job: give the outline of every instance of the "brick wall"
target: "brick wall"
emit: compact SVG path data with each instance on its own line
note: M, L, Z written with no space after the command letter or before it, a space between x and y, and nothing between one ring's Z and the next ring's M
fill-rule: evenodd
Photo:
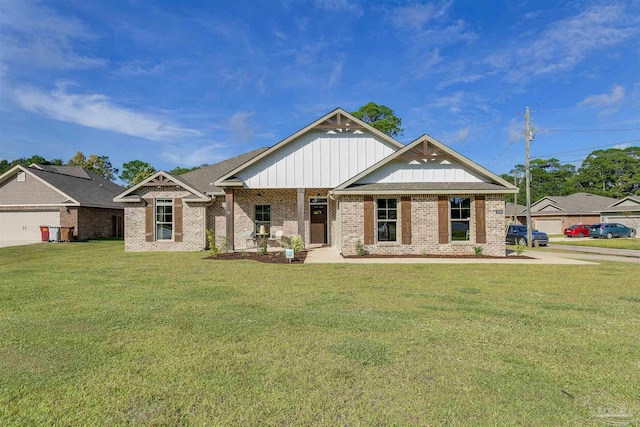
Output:
M363 247L372 254L419 254L423 253L437 255L471 255L475 253L474 246L479 246L483 248L483 255L494 256L505 256L504 227L504 199L502 195L485 195L485 215L487 243L481 244L476 243L476 225L474 215L475 208L473 195L461 195L472 198L471 211L470 240L440 244L438 236L438 196L412 196L411 208L412 222L412 241L410 245L401 245L402 227L401 209L398 208L397 233L397 242L379 242ZM341 223L342 229L341 248L343 255L356 255L355 244L364 242L364 223L363 219L364 201L363 196L350 196L340 198L341 208ZM392 198L386 195L379 198Z
M79 239L84 239L102 237L117 237L114 228L114 221L118 221L114 217L122 219L124 216L124 211L121 209L114 209L83 207L77 208L77 226L73 234ZM61 211L61 224L63 216Z
M161 241L145 242L145 202L139 203L125 203L125 251L195 251L205 249L206 239L205 229L206 209L206 203L183 203L183 242ZM170 199L187 197L192 194L186 191L175 189L146 187L141 189L138 194L144 198L163 198Z

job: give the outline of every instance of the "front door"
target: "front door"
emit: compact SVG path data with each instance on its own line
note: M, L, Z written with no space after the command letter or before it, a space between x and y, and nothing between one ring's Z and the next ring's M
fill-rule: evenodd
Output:
M327 244L327 205L310 205L311 217L310 244Z

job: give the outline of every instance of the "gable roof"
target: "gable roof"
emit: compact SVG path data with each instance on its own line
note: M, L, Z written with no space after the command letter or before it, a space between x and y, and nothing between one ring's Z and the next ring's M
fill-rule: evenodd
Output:
M0 176L0 183L10 178L19 170L25 172L65 197L64 205L109 208L122 208L122 205L113 202L113 197L124 189L105 178L79 166L57 166L33 164L28 167L17 165Z
M511 202L505 202L505 216L512 216L514 213L514 209L517 217L521 215L526 214L526 206L518 204L515 204Z
M599 210L599 212L617 212L636 211L640 211L640 196L628 196L624 198L619 200L614 203L610 205L605 208Z
M518 188L490 171L453 150L431 136L424 134L409 144L358 174L337 187L332 193L337 194L365 194L401 192L405 194L439 194L462 193L466 192L491 194L518 193ZM441 159L450 158L492 182L432 182L385 184L381 183L373 184L357 184L358 181L384 166L404 156L415 157L415 159Z
M313 122L281 141L266 150L245 163L235 168L222 176L214 182L214 186L235 186L242 185L241 181L233 178L235 175L274 152L285 146L307 132L315 128L330 129L352 129L363 128L372 133L379 138L389 143L398 149L404 148L403 144L386 134L357 118L343 109L339 107Z
M596 213L600 210L604 209L617 201L616 199L589 193L580 192L565 196L550 196L544 197L532 204L531 215L557 215L559 210L565 215L576 214L592 214ZM555 211L543 211L544 208L554 207Z
M210 196L215 195L224 194L224 190L213 186L213 182L219 177L268 149L266 147L257 149L211 165L203 167L187 173L179 175L164 171L159 171L136 185L115 196L114 201L123 202L136 202L140 201L140 197L134 193L140 188L151 185L155 183L166 185L178 185L191 192L195 197L190 201L204 201L209 200Z

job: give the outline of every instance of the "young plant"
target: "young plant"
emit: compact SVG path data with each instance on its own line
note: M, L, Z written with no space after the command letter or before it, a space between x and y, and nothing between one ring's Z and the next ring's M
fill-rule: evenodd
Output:
M215 258L219 256L220 255L220 251L216 245L215 242L215 237L210 229L207 229L206 232L207 239L209 247L209 252L211 256L211 257Z
M527 247L527 245L523 245L518 243L516 243L515 248L516 253L518 256L522 255L522 254Z
M475 246L473 247L475 255L475 256L480 257L483 255L483 248L480 246Z
M290 239L290 248L294 250L294 253L298 253L304 249L304 245L302 237L303 236L297 235L296 236Z
M368 251L367 251L362 243L358 241L355 245L355 249L358 256L363 256L368 255Z

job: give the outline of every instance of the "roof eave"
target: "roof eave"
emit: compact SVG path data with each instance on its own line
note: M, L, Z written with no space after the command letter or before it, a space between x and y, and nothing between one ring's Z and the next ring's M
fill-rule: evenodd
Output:
M438 195L461 194L513 194L519 191L516 189L507 189L485 190L470 189L466 190L463 189L459 190L446 189L438 190L349 190L345 189L337 190L337 189L330 192L330 194L335 195L396 195L400 194L413 195Z

